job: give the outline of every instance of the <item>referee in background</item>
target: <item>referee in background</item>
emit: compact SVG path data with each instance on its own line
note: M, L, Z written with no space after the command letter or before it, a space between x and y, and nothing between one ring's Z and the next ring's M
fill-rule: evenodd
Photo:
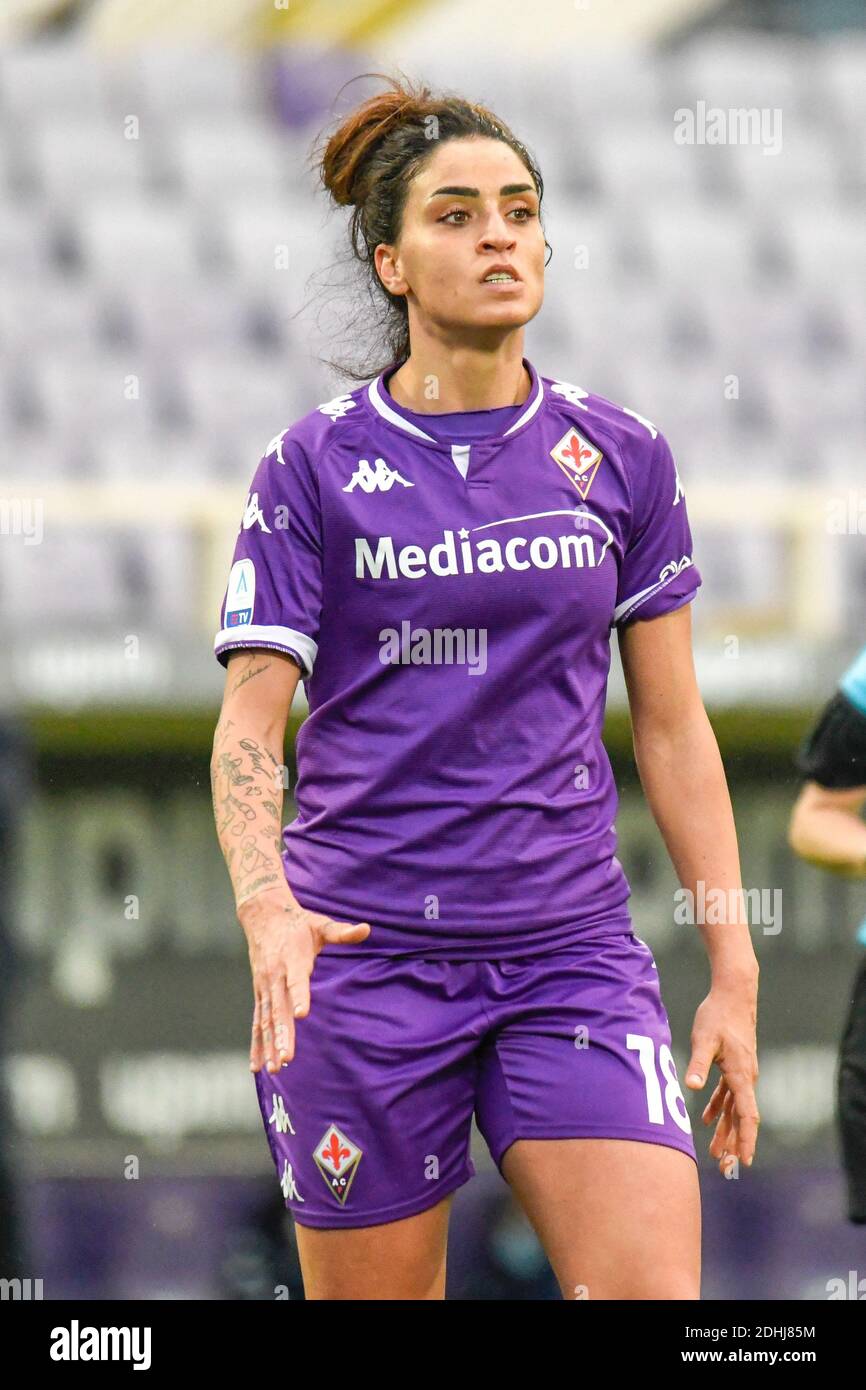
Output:
M841 678L837 688L797 751L795 763L805 780L792 810L788 831L788 844L803 859L846 877L866 879L866 825L859 815L866 801L866 647ZM854 982L853 995L840 1046L836 1079L839 1129L848 1194L848 1220L866 1225L866 918L856 934L863 948Z

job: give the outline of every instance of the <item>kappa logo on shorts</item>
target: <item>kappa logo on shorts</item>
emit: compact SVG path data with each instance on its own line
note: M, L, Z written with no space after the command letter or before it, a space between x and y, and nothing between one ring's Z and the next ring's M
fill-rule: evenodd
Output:
M283 1173L280 1179L280 1184L284 1197L287 1202L291 1200L296 1200L303 1203L305 1200L300 1193L294 1175L292 1165L285 1159Z
M549 453L579 492L581 498L585 500L603 456L602 452L588 440L583 437L577 429L572 427Z
M363 1152L334 1124L330 1124L313 1152L313 1157L329 1189L341 1205L345 1205L352 1182Z

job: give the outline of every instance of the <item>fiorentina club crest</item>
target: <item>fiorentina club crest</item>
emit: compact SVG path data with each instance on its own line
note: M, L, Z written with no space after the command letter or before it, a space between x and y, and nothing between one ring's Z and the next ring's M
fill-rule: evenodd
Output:
M553 458L578 491L582 499L586 499L590 487L603 456L602 452L580 434L573 426L550 452Z
M331 1124L314 1150L313 1157L329 1189L337 1200L344 1205L363 1152L336 1125Z

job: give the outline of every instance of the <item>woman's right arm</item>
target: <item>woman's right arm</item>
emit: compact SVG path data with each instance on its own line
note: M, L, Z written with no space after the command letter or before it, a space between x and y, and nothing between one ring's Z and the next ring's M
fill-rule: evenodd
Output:
M237 914L248 943L255 998L250 1069L275 1071L294 1056L294 1019L309 1013L309 981L315 958L325 944L358 942L369 934L370 925L337 922L324 915L304 909L292 895L283 870L281 836L283 793L286 783L283 744L288 717L300 673L297 664L285 654L271 649L243 649L229 655L222 707L213 742L211 781L217 834L234 889Z

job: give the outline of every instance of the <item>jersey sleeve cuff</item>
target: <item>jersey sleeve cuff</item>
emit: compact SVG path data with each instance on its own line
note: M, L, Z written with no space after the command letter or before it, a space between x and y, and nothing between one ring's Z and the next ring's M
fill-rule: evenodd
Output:
M657 617L674 610L694 598L702 581L700 574L689 558L687 564L678 569L672 569L671 573L617 605L613 614L612 625L621 625L642 609L646 609L638 615L642 618Z
M306 635L287 627L250 624L223 629L217 635L214 642L215 655L223 666L227 666L229 651L247 648L269 648L285 652L298 660L304 680L311 676L318 648L315 641Z

